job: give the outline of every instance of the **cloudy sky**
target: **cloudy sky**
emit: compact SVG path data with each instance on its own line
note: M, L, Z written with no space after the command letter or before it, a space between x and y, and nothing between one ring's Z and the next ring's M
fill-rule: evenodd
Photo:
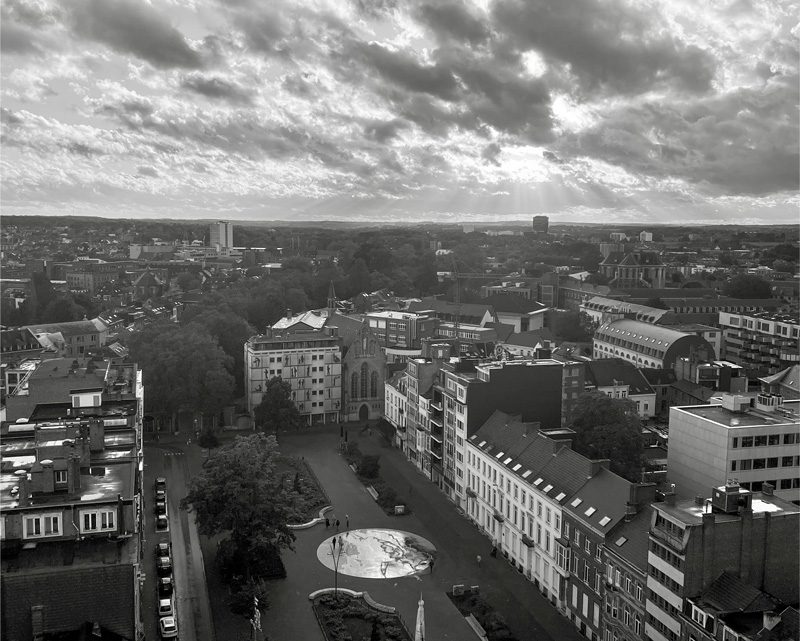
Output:
M2 58L2 213L187 218L413 221L529 220L533 214L549 214L554 221L687 222L794 222L798 214L798 1L786 0L328 0L3 0L0 18Z

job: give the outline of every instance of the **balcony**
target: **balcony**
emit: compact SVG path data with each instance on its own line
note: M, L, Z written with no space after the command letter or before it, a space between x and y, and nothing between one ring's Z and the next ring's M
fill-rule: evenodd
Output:
M530 548L534 548L534 541L528 536L524 534L521 535L521 540L524 545Z
M666 531L666 530L661 527L655 527L650 529L650 534L661 541L667 544L671 548L679 554L683 554L685 546L683 537L679 537Z
M443 423L441 417L431 417L429 420L432 425L436 426L441 429L443 427Z
M431 432L430 436L432 437L430 438L441 446L443 443L443 437L441 433Z
M438 412L442 412L443 411L443 407L440 401L431 401L430 403L430 407L434 410Z
M467 486L466 489L466 495L472 498L477 498L477 493L471 487Z
M492 516L497 521L502 524L505 520L505 517L499 511L495 509Z

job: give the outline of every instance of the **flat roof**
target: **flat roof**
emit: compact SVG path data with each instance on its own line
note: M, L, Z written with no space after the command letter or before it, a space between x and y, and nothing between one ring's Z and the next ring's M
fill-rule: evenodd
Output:
M800 400L784 401L783 408L793 413L789 415L777 412L767 412L752 408L745 412L734 412L719 405L702 405L678 407L674 409L696 415L725 427L752 427L764 425L781 425L788 424L800 425Z
M654 503L653 507L687 525L696 525L702 523L702 515L711 511L710 500L704 500L702 504L696 503L694 499L676 501L674 505L663 502ZM752 506L753 518L762 518L766 512L774 516L781 514L792 514L800 512L800 506L794 504L778 497L757 492L753 493ZM737 520L741 518L738 513L729 513L716 512L715 516L717 521L729 520Z

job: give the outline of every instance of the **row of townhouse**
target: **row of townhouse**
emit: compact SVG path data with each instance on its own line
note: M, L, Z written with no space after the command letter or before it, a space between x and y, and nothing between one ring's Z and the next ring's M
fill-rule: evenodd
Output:
M753 492L732 481L711 489L711 497L678 500L674 491L658 493L653 483L632 483L608 471L608 461L591 461L569 449L569 430L545 430L498 411L469 439L467 457L468 498L466 513L515 569L524 574L588 639L610 641L743 641L773 637L764 634L797 621L800 507L774 495L772 486L766 483L760 492Z

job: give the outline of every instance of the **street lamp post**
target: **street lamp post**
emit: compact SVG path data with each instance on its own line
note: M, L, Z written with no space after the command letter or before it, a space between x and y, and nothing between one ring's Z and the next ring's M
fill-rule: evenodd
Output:
M331 542L331 552L333 559L335 580L334 583L334 591L336 600L338 601L338 567L339 561L342 551L342 536L338 537L339 539L337 549L337 537L334 536Z

